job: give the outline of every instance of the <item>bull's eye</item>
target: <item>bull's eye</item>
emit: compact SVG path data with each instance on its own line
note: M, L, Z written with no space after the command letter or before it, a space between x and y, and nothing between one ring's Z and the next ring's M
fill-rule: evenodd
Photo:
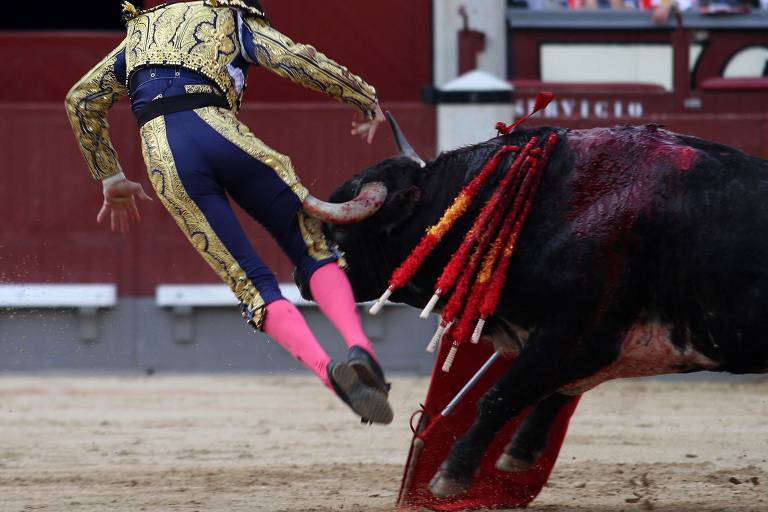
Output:
M333 229L330 234L333 241L336 243L341 245L347 237L348 232L345 228L338 228Z

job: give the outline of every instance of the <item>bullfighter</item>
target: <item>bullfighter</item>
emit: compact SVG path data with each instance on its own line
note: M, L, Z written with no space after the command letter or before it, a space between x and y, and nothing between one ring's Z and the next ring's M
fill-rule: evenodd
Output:
M107 112L119 100L128 96L140 128L142 149L150 180L158 198L199 253L237 297L244 317L253 328L266 332L333 390L365 422L390 424L394 415L388 401L388 387L371 343L363 331L340 253L325 239L319 222L348 214L350 208L313 199L294 172L290 159L265 145L236 117L245 87L249 65L258 65L304 86L329 95L359 110L367 120L353 123L352 133L370 141L384 118L373 87L312 47L294 42L274 28L257 0L205 0L167 4L141 11L125 1L123 10L128 34L120 44L70 89L65 104L74 132L91 173L103 186L104 203L96 218L100 223L110 217L112 230L127 231L131 222L139 221L136 199L149 199L139 183L126 179L109 136ZM308 283L314 300L342 335L349 348L347 361L331 361L296 307L281 295L275 276L255 251L234 214L229 197L268 230L295 265L301 281Z

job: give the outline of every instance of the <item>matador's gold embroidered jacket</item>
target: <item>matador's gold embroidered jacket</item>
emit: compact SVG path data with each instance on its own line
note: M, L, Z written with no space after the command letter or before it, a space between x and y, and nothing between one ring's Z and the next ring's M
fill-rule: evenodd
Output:
M249 15L248 7L240 0L204 0L164 5L144 11L130 12L127 18L127 36L123 42L73 86L66 98L66 109L75 134L93 177L101 180L120 173L121 169L116 152L109 136L107 117L108 110L120 99L129 94L131 73L143 67L165 65L195 71L211 80L225 97L232 110L238 110L245 84L245 75L235 64L238 59L262 66L301 85L327 94L353 106L366 114L371 114L377 102L375 89L345 68L308 45L296 43L273 28L261 18Z

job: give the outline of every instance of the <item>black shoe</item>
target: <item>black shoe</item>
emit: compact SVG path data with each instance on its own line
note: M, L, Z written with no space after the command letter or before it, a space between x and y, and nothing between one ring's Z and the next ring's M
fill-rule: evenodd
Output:
M359 346L353 346L349 348L347 362L357 373L359 377L366 385L379 391L388 397L389 392L391 385L385 381L383 371L378 363L367 350Z
M361 417L361 421L365 423L373 423L390 424L393 419L393 412L387 400L387 396L376 389L368 385L360 379L357 372L348 364L344 362L332 361L327 368L329 379L337 395L343 401L357 414Z

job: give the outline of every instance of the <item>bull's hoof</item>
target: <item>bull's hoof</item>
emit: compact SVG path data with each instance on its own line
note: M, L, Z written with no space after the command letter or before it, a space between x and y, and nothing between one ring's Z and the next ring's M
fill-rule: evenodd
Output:
M497 470L505 472L520 473L528 471L535 464L538 454L533 454L516 449L513 447L507 446L505 450L497 460L495 466Z
M515 473L520 473L528 471L533 465L532 463L518 459L507 454L503 453L496 462L495 466L499 471Z
M429 485L429 489L434 496L440 498L447 498L457 496L467 491L471 486L472 482L468 481L453 479L445 475L439 470L432 479Z

